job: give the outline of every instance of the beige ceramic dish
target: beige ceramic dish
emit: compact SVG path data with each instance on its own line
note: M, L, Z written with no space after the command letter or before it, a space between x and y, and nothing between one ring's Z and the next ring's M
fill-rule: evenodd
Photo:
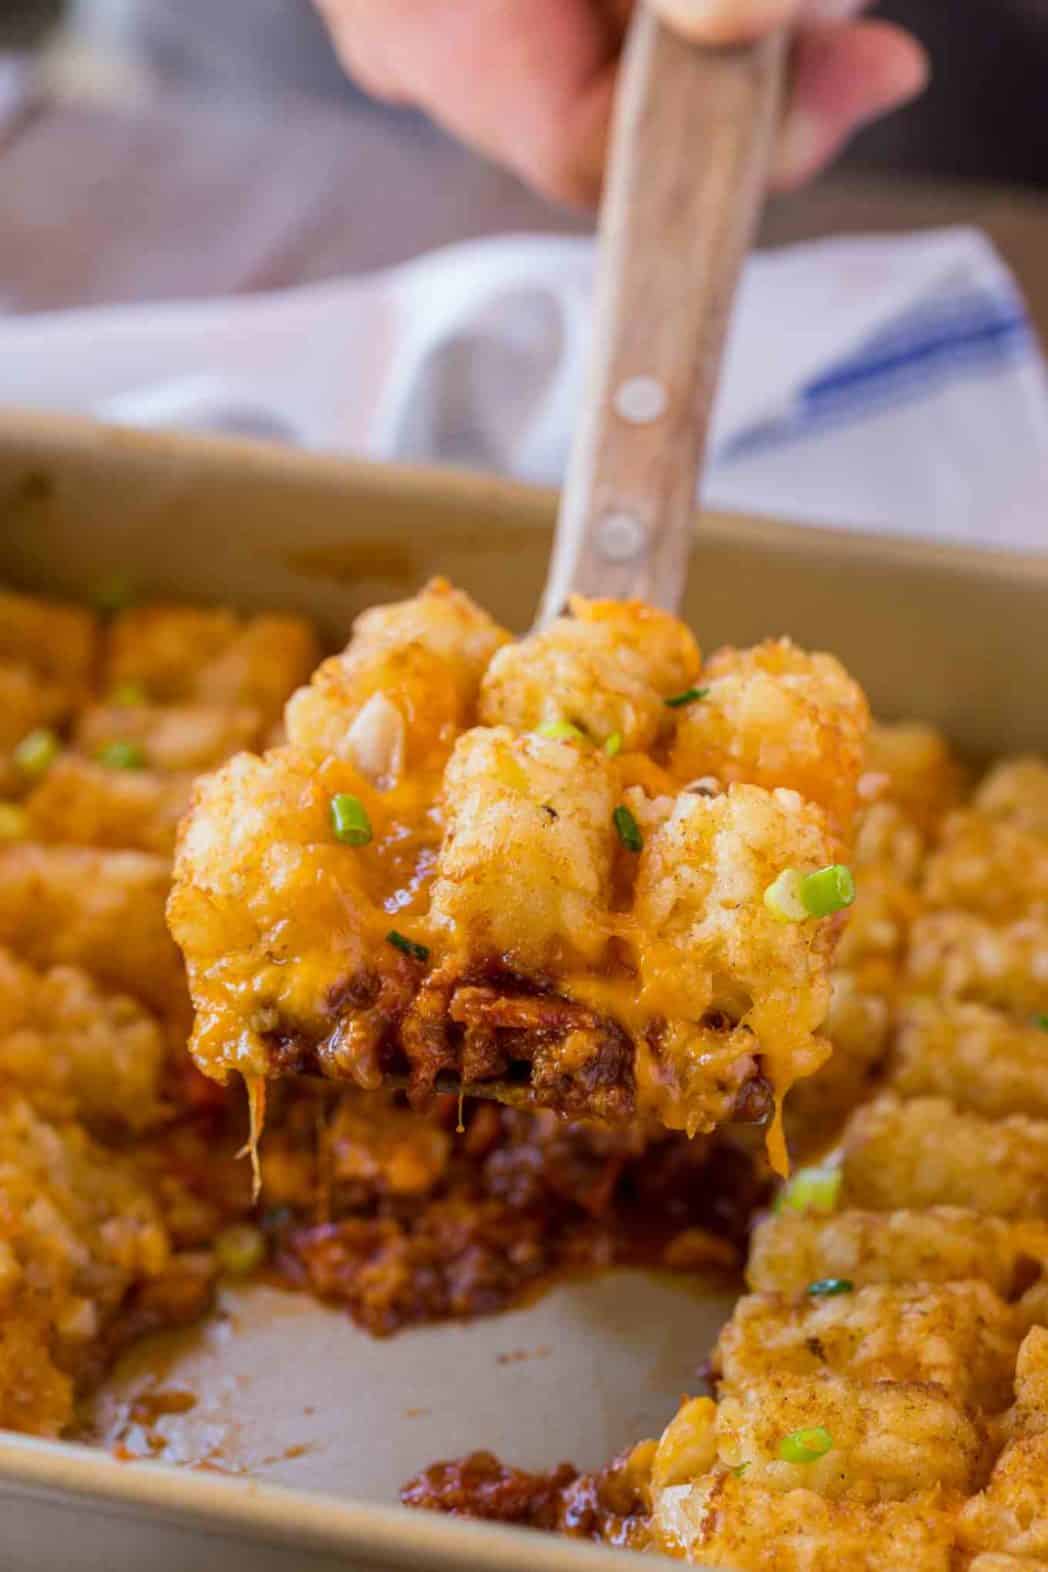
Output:
M569 1565L636 1568L634 1559L534 1535L408 1513L392 1505L398 1483L425 1462L483 1445L535 1468L567 1458L589 1467L666 1421L706 1354L729 1305L687 1281L624 1273L558 1288L528 1309L461 1327L424 1328L378 1343L312 1301L261 1287L236 1296L206 1329L133 1356L116 1375L102 1408L112 1416L147 1371L199 1391L197 1408L169 1422L169 1456L192 1463L208 1455L252 1477L117 1462L108 1452L0 1434L0 1569L4 1572L110 1572L125 1567L160 1572L312 1572L324 1568L544 1572ZM555 500L546 493L468 475L343 463L254 446L136 435L83 424L6 416L0 422L0 578L31 590L81 595L119 572L145 594L306 611L338 638L364 605L401 596L437 570L463 585L511 627L529 624L546 570ZM685 612L706 648L782 632L837 652L861 678L881 716L927 718L972 754L1048 748L1048 558L974 552L734 518L708 517L697 534Z

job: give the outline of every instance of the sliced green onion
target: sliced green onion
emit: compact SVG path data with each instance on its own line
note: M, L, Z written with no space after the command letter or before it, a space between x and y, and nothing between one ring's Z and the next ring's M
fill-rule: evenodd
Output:
M424 963L428 960L430 952L429 948L408 938L394 929L387 934L387 942L400 951L416 961Z
M764 891L763 900L764 906L779 923L799 923L805 921L809 915L802 901L800 891L802 876L798 870L790 868L783 871Z
M853 1293L855 1286L852 1280L841 1278L828 1278L810 1283L805 1291L809 1296L819 1298L827 1298Z
M119 707L133 707L142 705L148 702L148 695L144 685L139 680L127 679L116 684L111 691L109 699L112 704Z
M127 575L118 573L101 582L96 586L91 598L97 610L104 615L114 615L126 609L135 602L136 596L133 584Z
M221 1269L229 1275L241 1277L248 1275L262 1265L267 1253L266 1241L260 1229L250 1224L230 1225L216 1236L214 1243L214 1254Z
M750 1461L745 1461L731 1468L731 1472L734 1477L739 1478L743 1476L750 1466Z
M8 803L0 803L0 843L18 841L28 838L29 826L28 814L19 805Z
M54 732L44 727L29 732L16 746L13 753L13 760L19 771L27 777L36 778L43 776L57 757L60 750L60 741Z
M538 730L538 735L555 740L586 740L585 733L577 726L565 720L559 720L544 724Z
M100 747L95 754L96 761L108 768L126 770L136 770L144 768L146 764L146 753L141 743L130 740L114 740Z
M855 898L855 883L850 869L843 865L833 865L806 875L793 868L785 869L765 890L763 899L766 909L779 921L785 923L799 923L811 918L824 918L851 905Z
M706 697L710 691L709 687L696 688L692 687L677 695L664 699L665 705L673 709L681 708Z
M619 805L613 812L613 822L622 844L630 853L639 853L643 848L643 835L635 818L629 808L624 805Z
M798 1171L778 1194L775 1204L775 1212L793 1212L830 1214L835 1210L842 1186L842 1174L839 1168L810 1167Z
M800 898L809 915L820 918L829 916L850 906L854 901L856 892L854 878L849 868L843 865L831 865L808 875L800 881Z
M371 823L364 805L356 795L339 792L332 797L330 807L331 824L335 837L340 843L356 847L364 846L372 840L373 834Z
M623 736L621 732L616 731L607 738L604 744L604 752L609 757L615 757L622 751L623 745Z
M1048 1014L1041 1013L1034 1017L1034 1025L1042 1031L1048 1032Z
M779 1457L782 1461L798 1464L805 1464L819 1460L832 1450L834 1442L831 1433L822 1426L794 1430L780 1442Z

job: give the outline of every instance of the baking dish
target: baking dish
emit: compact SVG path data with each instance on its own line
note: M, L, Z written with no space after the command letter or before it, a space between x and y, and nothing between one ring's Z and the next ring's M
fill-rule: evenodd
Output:
M421 1329L378 1344L312 1301L260 1287L230 1299L208 1327L132 1355L113 1382L114 1402L147 1358L202 1396L174 1435L171 1452L210 1471L123 1464L104 1451L0 1437L0 1567L151 1564L158 1568L227 1566L237 1543L255 1567L555 1566L578 1554L611 1568L622 1558L585 1547L393 1509L398 1482L430 1459L485 1446L529 1467L569 1458L587 1467L662 1424L708 1351L728 1304L686 1280L620 1274L555 1288L530 1308L470 1325ZM305 611L336 640L363 605L401 596L437 570L463 585L511 627L528 624L545 570L554 502L550 495L478 476L347 463L260 446L147 436L79 423L7 416L0 426L0 577L27 589L80 596L121 576L143 594ZM838 652L863 682L881 716L929 719L972 754L1048 747L1048 661L1042 632L1048 601L1048 558L979 552L710 516L698 529L686 611L705 648L781 632ZM219 1468L250 1471L251 1479L219 1477Z

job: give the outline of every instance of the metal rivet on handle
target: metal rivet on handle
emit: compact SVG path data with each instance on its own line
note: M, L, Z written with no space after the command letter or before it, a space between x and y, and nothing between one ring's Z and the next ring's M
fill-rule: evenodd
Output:
M640 375L628 379L621 384L614 395L613 404L616 413L623 419L633 424L647 424L659 418L666 410L667 398L665 388L655 377Z
M597 550L607 559L614 562L627 561L639 555L644 548L647 534L645 526L635 515L622 511L608 513L599 524L596 535Z

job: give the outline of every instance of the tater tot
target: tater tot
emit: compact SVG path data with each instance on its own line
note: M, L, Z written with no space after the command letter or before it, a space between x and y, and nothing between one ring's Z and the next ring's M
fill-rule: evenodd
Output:
M352 762L375 783L393 784L407 771L443 766L459 729L471 723L481 676L492 655L510 637L466 595L437 578L410 600L369 610L356 619L350 643L341 654L321 664L308 684L291 697L285 715L289 742L318 757L329 755Z
M904 1102L887 1093L854 1115L843 1136L843 1204L884 1211L898 1207L957 1206L1006 1218L1048 1218L1048 1122L1018 1114L995 1120L959 1110L943 1098L919 1098Z
M776 1373L813 1377L825 1369L864 1382L934 1382L957 1406L971 1405L991 1413L1003 1411L1009 1401L1021 1326L1013 1312L984 1281L964 1281L941 1284L877 1284L828 1295L806 1293L799 1297L770 1294L751 1295L740 1300L719 1339L714 1358L714 1372L733 1387L761 1381Z
M153 771L112 769L74 754L61 755L25 802L30 838L44 842L137 850L168 856L173 853L177 824L189 805L193 777L187 773L161 774Z
M148 702L164 705L204 704L219 708L256 710L262 727L274 724L289 693L307 678L320 656L315 636L308 622L298 617L270 615L243 618L225 609L151 605L120 612L106 633L104 667L105 689L117 689L130 683L141 687Z
M827 810L838 834L848 838L870 713L862 691L832 655L807 653L783 638L746 650L724 649L713 656L701 674L703 698L680 709L670 768L679 781L712 776L724 784L745 783L767 788L788 787Z
M507 725L523 731L563 721L578 727L590 740L602 744L614 736L623 750L647 750L671 724L673 712L664 702L683 693L696 680L700 665L699 649L680 620L639 602L588 601L576 596L571 603L571 615L559 618L549 628L500 649L492 659L481 686L480 718L486 725Z
M701 1565L730 1567L737 1572L898 1572L954 1572L955 1502L937 1490L907 1501L887 1501L867 1505L827 1499L810 1490L773 1491L726 1471L713 1474L696 1484L672 1486L658 1495L655 1514L656 1543L668 1551Z
M132 851L116 851L68 846L44 846L29 844L0 846L0 943L37 969L65 964L80 967L106 987L129 994L173 1020L184 1020L188 1003L183 965L163 917L169 882L168 860Z
M780 1095L798 1075L814 1071L829 1051L817 1034L827 1014L830 990L828 964L836 924L824 921L781 923L764 904L764 893L786 867L814 870L832 861L832 844L822 812L792 791L738 785L714 798L682 793L664 824L650 837L641 855L633 914L641 948L641 980L652 1010L681 1025L667 1036L658 1053L672 1072L677 1054L683 1076L693 1055L688 1026L713 1013L749 1031Z
M444 781L447 825L432 895L431 920L452 948L468 956L499 956L510 968L541 972L599 958L609 936L608 909L614 841L615 782L611 761L568 740L529 735L518 738L509 728L476 728L459 740Z
M945 1096L956 1106L992 1118L1021 1113L1048 1120L1048 1033L1033 1021L1015 1021L983 1005L918 997L906 1001L900 1008L890 1078L893 1089L902 1097Z
M847 1280L858 1286L869 1284L941 1283L971 1279L984 1282L1001 1298L1011 1300L1023 1284L1028 1264L1039 1262L1048 1273L1048 1225L1015 1222L956 1207L935 1205L923 1210L903 1208L881 1212L851 1208L831 1216L782 1213L760 1220L754 1230L746 1276L752 1289L800 1295L814 1282L829 1279Z
M993 821L1007 823L1017 829L1048 837L1048 760L1036 757L1019 757L1001 761L990 770L975 792L972 805L980 814Z

